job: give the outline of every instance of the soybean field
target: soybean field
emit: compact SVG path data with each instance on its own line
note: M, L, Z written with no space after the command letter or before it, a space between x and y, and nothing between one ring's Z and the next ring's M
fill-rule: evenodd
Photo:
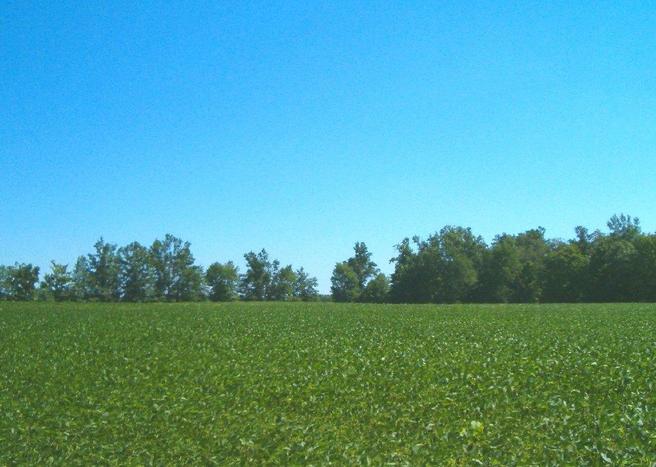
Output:
M653 465L656 461L656 304L522 305L389 305L317 303L135 304L18 303L0 302L0 465L195 464L325 464L554 465Z

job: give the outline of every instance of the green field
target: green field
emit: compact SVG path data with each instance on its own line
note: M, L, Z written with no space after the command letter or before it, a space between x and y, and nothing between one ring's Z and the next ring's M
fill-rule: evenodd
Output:
M157 304L139 305L0 303L0 464L166 464L197 463L352 464L357 463L432 464L651 464L656 462L656 305L411 306L311 304Z

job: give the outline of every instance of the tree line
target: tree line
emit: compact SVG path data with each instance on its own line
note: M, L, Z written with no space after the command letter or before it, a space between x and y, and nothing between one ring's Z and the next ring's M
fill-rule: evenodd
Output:
M16 264L12 266L0 266L0 299L10 300L101 301L105 302L118 301L136 302L155 301L196 301L200 300L227 301L238 299L249 300L316 300L318 296L316 278L312 277L302 268L294 270L291 265L282 266L278 260L270 260L266 249L245 254L246 270L242 275L232 261L224 263L215 262L205 270L196 264L188 242L167 233L163 240L156 239L148 248L135 241L122 247L106 242L101 238L94 246L94 251L88 255L80 256L72 267L52 261L50 270L39 283L39 267L28 264Z
M545 230L540 227L515 235L505 234L497 235L489 246L469 228L448 226L422 240L419 236L403 239L396 247L396 256L391 260L395 271L388 277L380 273L364 243L356 243L353 256L335 266L332 276L332 294L335 301L411 303L456 303L460 302L489 303L586 302L656 301L656 235L642 233L639 219L624 214L613 216L607 223L610 232L592 231L580 226L575 228L575 238L567 240L545 238Z
M575 227L575 237L569 240L547 239L541 227L513 235L504 233L496 236L489 245L469 228L448 225L424 239L417 236L405 238L396 246L396 255L390 260L395 269L389 277L379 270L364 242L356 242L353 256L336 264L331 277L331 297L337 302L410 303L503 303L656 301L656 234L643 233L638 218L622 214L614 216L607 222L609 232L591 231L581 226ZM158 301L301 300L318 300L317 280L305 271L270 259L266 250L245 253L246 270L241 274L234 262L213 263L206 270L196 264L188 242L167 234L163 240L156 240L148 247L134 242L120 248L101 239L95 244L93 253L79 257L73 266L51 262L51 269L39 283L39 268L30 264L0 265L0 300L32 300Z

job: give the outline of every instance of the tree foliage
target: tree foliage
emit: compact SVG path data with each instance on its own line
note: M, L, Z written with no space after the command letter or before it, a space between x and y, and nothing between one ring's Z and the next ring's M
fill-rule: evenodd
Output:
M230 261L224 264L216 262L209 266L205 274L205 279L206 283L209 288L209 299L213 301L227 301L234 300L237 296L237 290L239 279L238 268Z
M643 234L638 218L622 214L613 216L608 222L609 233L591 232L583 226L576 226L574 238L568 241L546 240L544 228L532 229L516 235L505 234L497 235L489 246L469 230L458 227L446 227L423 242L417 237L403 239L397 246L397 256L391 260L395 266L391 279L389 301L411 303L447 303L459 301L516 303L602 301L607 302L656 300L656 236Z
M163 240L155 240L150 248L150 258L154 279L154 296L157 300L180 301L188 301L200 299L202 295L202 271L200 267L194 265L195 260L190 248L190 244L168 233Z
M332 296L335 301L342 302L356 301L360 300L370 280L378 275L379 271L376 264L371 259L371 253L364 242L356 242L354 246L354 255L345 261L336 264L331 279L331 290Z
M296 279L294 285L294 290L293 294L296 299L303 301L315 301L318 297L318 289L317 291L318 282L316 278L310 276L302 267L296 271Z
M281 267L278 260L269 261L269 256L264 248L258 253L250 252L244 255L246 263L246 272L241 277L239 289L241 298L245 300L272 300L277 301L300 300L314 300L317 296L316 286L317 282L316 278L310 276L302 269L295 271L291 265Z
M35 298L36 286L39 274L39 267L24 263L16 263L12 266L4 266L0 267L0 298L8 300L15 300L20 301L31 300Z
M547 239L542 226L516 234L504 233L496 236L489 245L469 228L449 225L423 239L418 236L403 239L396 246L396 256L390 260L394 269L389 277L380 271L364 241L355 243L352 256L335 264L331 278L331 298L339 302L445 303L480 302L500 303L656 301L656 234L643 232L638 218L622 214L612 216L607 223L608 233L577 226L571 240ZM213 263L205 271L195 262L190 243L168 233L162 240L156 239L149 248L135 241L120 248L100 237L90 254L79 256L72 266L51 262L50 269L39 285L39 267L23 263L0 267L0 300L43 300L147 301L242 300L265 301L315 300L319 298L317 279L309 275L302 267L297 269L271 258L265 249L245 253L245 271L241 275L233 262Z
M72 298L73 288L73 280L72 276L68 270L68 265L64 264L59 264L54 261L51 261L51 271L44 275L44 279L40 286L41 290L45 293L45 298L48 299L52 298L53 300L58 301L70 300Z
M270 260L267 252L263 249L258 253L250 252L244 255L247 267L245 273L240 275L237 267L231 260L225 263L213 262L205 271L195 263L190 243L168 233L163 240L156 239L149 248L135 241L119 248L101 238L94 244L94 251L90 254L79 256L72 267L52 261L50 271L44 275L37 292L35 286L38 281L39 268L28 264L17 264L13 266L0 266L0 300L26 300L37 298L42 300L109 301L143 302L150 301L193 301L207 299L214 301L244 300L307 301L318 299L317 279L309 275L302 267L296 270L290 265L282 266L278 260Z
M122 299L126 301L145 301L152 300L155 296L155 280L156 276L151 255L148 249L137 242L132 242L118 250L120 266L120 279L119 281Z

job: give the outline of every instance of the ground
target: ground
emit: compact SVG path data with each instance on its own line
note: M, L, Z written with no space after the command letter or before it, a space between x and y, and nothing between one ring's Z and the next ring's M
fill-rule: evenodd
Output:
M69 304L0 302L0 464L178 464L182 463L375 464L590 464L619 463L647 465L656 462L656 304L594 305L474 305L428 306L279 303L179 304Z

